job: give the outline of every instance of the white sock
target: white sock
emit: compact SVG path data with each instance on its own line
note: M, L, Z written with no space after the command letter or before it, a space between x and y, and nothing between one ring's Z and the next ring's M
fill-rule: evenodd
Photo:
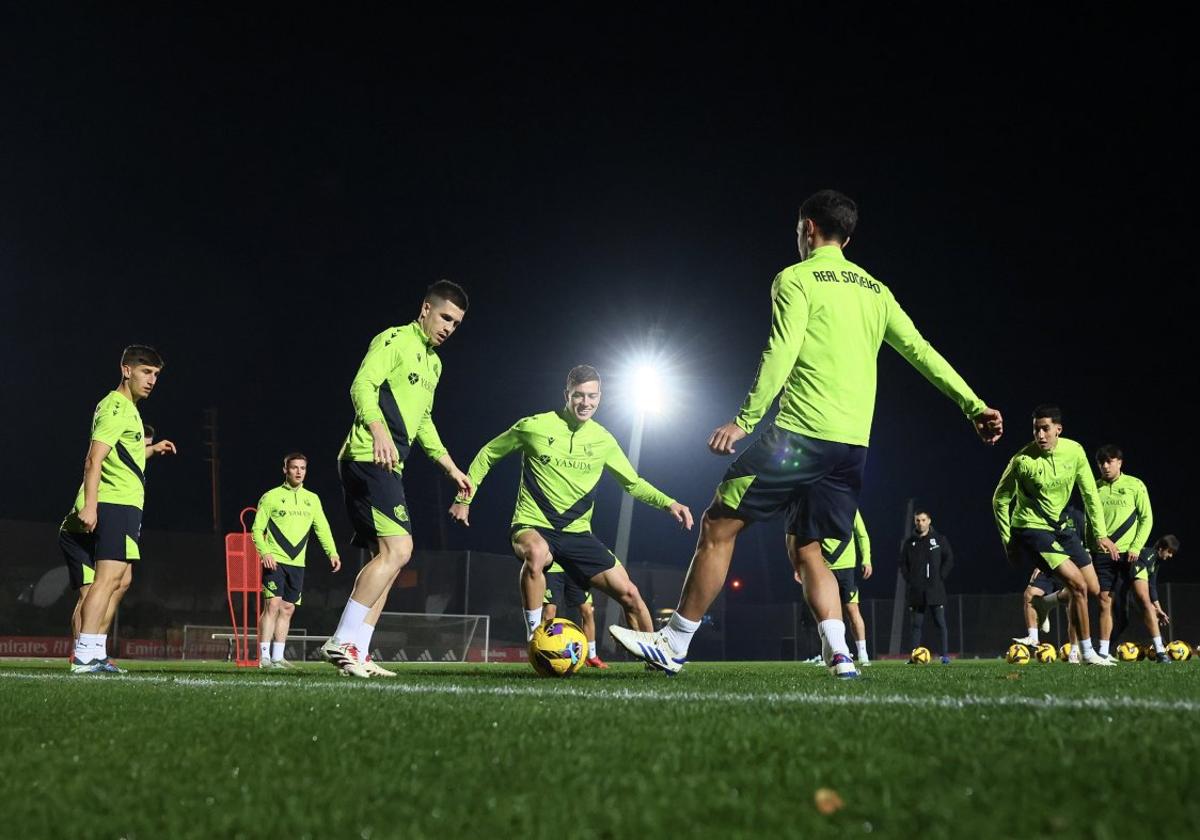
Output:
M1086 657L1089 654L1094 653L1091 638L1085 638L1080 640L1079 644L1082 655Z
M867 645L865 639L863 640L857 640L856 643L858 655L858 659L862 662L868 661Z
M334 638L340 643L356 643L357 632L360 626L365 620L370 610L370 606L358 603L351 598L347 602L335 633Z
M527 640L532 638L533 633L540 623L542 619L543 610L540 606L533 610L524 610L524 614L527 627Z
M598 656L598 650L594 639L587 639L587 658L592 658Z
M663 635L674 652L686 657L693 636L700 626L700 621L691 621L676 611L671 616L663 630Z
M1163 653L1165 649L1161 636L1154 636L1152 640L1157 653Z
M270 642L260 642L260 660L266 660L270 659Z
M273 641L271 645L271 659L274 661L281 661L284 657L284 652L285 642L277 641Z
M96 634L85 634L81 633L76 646L75 658L81 662L86 663L98 658L103 658L99 651L104 636Z
M845 626L843 621L834 619L828 619L820 622L818 626L829 647L832 655L841 654L849 656L849 651L845 639Z
M1028 635L1027 637L1031 639L1034 644L1038 643L1039 639L1039 628L1035 626L1028 628Z
M370 655L370 647L375 629L375 626L364 621L360 626L355 637L355 644L359 651L362 658L365 659Z
M832 652L825 634L823 625L818 624L818 633L821 643L821 657L823 662L828 665L832 657Z
M1099 641L1099 653L1101 656L1105 656L1109 655L1110 641L1109 639L1103 639Z

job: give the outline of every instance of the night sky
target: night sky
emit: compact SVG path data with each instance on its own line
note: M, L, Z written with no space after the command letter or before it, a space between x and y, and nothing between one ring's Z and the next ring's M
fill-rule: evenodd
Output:
M826 4L779 14L751 8L706 16L681 3L623 14L522 9L486 17L304 6L212 8L97 4L0 15L0 256L4 464L0 517L57 522L78 487L92 407L117 381L120 348L137 341L159 347L168 365L142 416L179 445L180 456L151 463L147 529L208 530L211 519L202 412L219 408L224 525L280 479L279 456L295 448L311 455L309 487L322 494L338 540L348 539L334 459L353 416L347 388L372 335L415 316L425 285L446 276L470 291L469 317L445 347L434 420L464 470L478 447L521 416L558 407L566 370L587 361L607 375L599 420L627 444L632 421L620 398L620 368L629 351L655 335L673 362L670 412L648 426L640 472L700 514L728 463L704 448L709 431L732 417L750 384L768 329L770 279L795 259L796 208L810 192L833 186L859 202L861 224L847 253L890 287L924 333L1007 422L1008 434L994 450L979 444L960 412L886 346L881 352L877 412L862 506L883 577L865 595L886 597L908 497L926 504L959 553L952 591L1014 590L1023 578L1006 567L990 516L990 495L1009 456L1029 440L1028 410L1041 401L1061 403L1069 436L1089 450L1109 441L1125 447L1127 471L1148 481L1159 533L1177 532L1185 549L1164 580L1200 580L1188 555L1193 472L1192 266L1196 83L1185 26L1089 9L1056 19L1011 8L1004 18L973 7L948 14L923 4L866 11ZM452 491L424 456L414 453L405 476L418 546L505 551L518 467L513 457L484 483L469 532L455 532L442 514ZM734 561L755 599L793 599L779 522L748 533ZM686 564L693 544L662 515L638 506L631 560ZM614 540L619 491L606 479L593 523L602 540Z

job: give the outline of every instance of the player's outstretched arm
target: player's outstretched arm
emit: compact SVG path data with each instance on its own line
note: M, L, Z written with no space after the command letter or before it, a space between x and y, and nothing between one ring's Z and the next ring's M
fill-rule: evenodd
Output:
M520 448L522 441L522 420L485 444L472 460L465 476L466 488L460 482L460 492L449 510L450 517L469 528L469 505L475 498L476 491L495 463Z
M148 459L156 455L169 454L177 454L177 449L175 444L169 440L162 440L145 447L145 457Z
M1003 435L1003 419L1001 414L997 409L987 408L972 418L978 435L983 442L988 445L995 445Z

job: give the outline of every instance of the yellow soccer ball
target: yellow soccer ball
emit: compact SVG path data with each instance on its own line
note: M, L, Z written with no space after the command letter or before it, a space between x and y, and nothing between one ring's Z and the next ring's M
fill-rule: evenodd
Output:
M1015 643L1008 648L1005 658L1009 664L1024 665L1028 663L1030 659L1030 650L1025 644Z
M1057 649L1052 644L1046 643L1039 643L1034 652L1034 658L1040 663L1049 663L1054 662L1058 659Z
M1059 649L1059 657L1061 661L1068 662L1072 650L1072 646L1070 642L1065 642Z
M1141 652L1139 648L1135 643L1127 641L1118 645L1116 649L1117 657L1124 662L1132 662L1136 661L1140 658Z
M581 668L588 656L588 643L583 631L573 622L560 618L545 621L535 630L528 646L529 661L539 675L545 677L569 677Z
M1180 640L1174 640L1166 645L1167 653L1172 661L1183 661L1189 659L1192 653L1190 646L1186 643Z
M914 664L927 664L932 660L931 652L925 647L921 646L912 650L909 661Z

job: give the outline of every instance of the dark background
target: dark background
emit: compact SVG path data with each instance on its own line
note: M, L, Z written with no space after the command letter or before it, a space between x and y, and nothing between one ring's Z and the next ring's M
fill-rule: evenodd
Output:
M1179 533L1186 552L1163 577L1197 580L1187 553L1193 467L1192 270L1195 86L1182 23L1100 11L938 10L923 3L885 11L842 5L700 13L684 3L622 13L525 8L486 15L306 6L60 5L0 14L0 310L4 446L0 517L56 522L67 510L78 485L92 407L118 380L119 350L132 341L158 346L168 365L142 416L179 445L178 457L152 462L146 528L204 531L212 526L202 412L220 409L224 526L279 478L279 456L301 448L340 541L348 537L333 460L353 416L347 388L371 336L415 316L424 286L443 276L464 284L473 299L468 319L447 345L434 419L462 468L483 442L523 415L556 407L567 368L590 361L607 375L600 421L627 443L632 423L619 398L622 363L652 333L674 360L670 413L648 426L640 471L700 514L727 463L703 447L709 431L732 417L750 383L767 331L771 277L794 260L797 205L814 190L835 186L858 201L862 222L847 254L889 285L929 339L1009 422L998 448L981 447L956 409L886 347L880 354L879 396L863 508L881 565L874 596L887 596L907 498L926 503L959 552L952 591L1010 591L1023 583L1003 562L990 514L990 494L1009 456L1029 439L1028 410L1039 401L1061 402L1068 435L1090 450L1110 440L1126 448L1128 471L1149 482L1159 533ZM518 461L505 462L485 483L469 533L449 530L442 515L451 490L420 454L405 473L418 546L505 550ZM748 600L794 598L777 523L747 533L734 563ZM693 544L660 514L637 508L631 560L686 564ZM593 523L603 540L614 539L619 492L605 481Z

